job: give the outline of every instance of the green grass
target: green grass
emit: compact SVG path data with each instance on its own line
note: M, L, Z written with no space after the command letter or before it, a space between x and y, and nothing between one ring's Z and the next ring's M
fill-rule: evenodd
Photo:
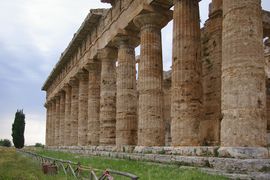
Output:
M70 179L65 176L65 175L61 173L55 176L44 175L41 169L41 166L35 161L29 158L17 153L16 152L14 148L4 148L0 147L0 180L55 180L55 179L59 180L63 180Z
M206 174L201 172L197 169L185 169L180 167L176 165L165 165L154 163L143 162L139 161L129 160L114 159L103 157L90 156L86 156L75 154L61 152L57 152L40 149L35 150L35 152L41 155L57 158L57 159L70 160L74 162L81 162L82 165L89 166L102 170L109 169L120 171L129 172L136 175L140 177L141 180L172 180L170 179L177 180L213 180L222 180L227 178L219 176L215 176ZM124 179L119 177L118 177L114 179Z

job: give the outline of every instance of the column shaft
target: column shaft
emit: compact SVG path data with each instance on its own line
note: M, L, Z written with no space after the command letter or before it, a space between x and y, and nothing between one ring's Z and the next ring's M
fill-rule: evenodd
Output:
M47 106L48 120L48 129L47 134L48 132L47 142L48 142L47 146L51 146L51 101L50 101Z
M56 113L56 106L55 99L53 99L52 102L52 107L51 122L51 146L55 146L55 127Z
M222 23L223 19L221 6L216 2L221 0L212 0L212 10L209 15L209 18L206 22L202 31L202 39L201 43L202 55L201 54L202 62L202 74L203 96L203 106L204 112L203 117L200 124L200 140L202 145L220 145L220 129L221 107L221 74L222 52Z
M71 91L71 117L70 121L71 125L70 145L73 146L77 146L78 144L78 114L79 96L79 82L76 78L72 78L70 81L70 84L72 88Z
M49 145L52 146L53 144L53 132L52 134L53 130L53 104L51 100L50 102L50 106L49 107L50 111L48 112L50 112L49 117L50 121L49 122Z
M62 146L64 145L65 131L65 93L66 92L62 91L60 93L60 121L59 136L59 145Z
M99 143L100 125L100 121L99 117L100 113L100 78L101 68L101 64L98 60L98 62L91 63L87 68L87 69L89 73L88 95L88 133L87 138L89 146L90 145L98 145Z
M118 54L117 79L117 83L116 114L116 145L120 146L123 145L136 145L137 141L137 103L136 80L135 55L134 46L132 40L135 39L134 37L120 36L115 39L119 47Z
M60 97L58 96L57 95L56 100L55 119L55 144L54 142L55 146L59 146L59 139L60 141L59 137L60 123Z
M141 27L141 49L139 69L138 89L139 93L138 114L138 146L163 146L165 143L165 126L163 118L163 71L162 57L161 34L161 28L163 23L167 21L167 18L159 14L155 13L150 13L137 16L134 20L136 26Z
M67 83L64 88L65 90L65 130L64 145L67 146L71 145L71 140L70 142L71 134L71 88Z
M227 0L223 2L223 26L222 41L223 39L222 50L222 110L223 118L221 122L221 145L225 147L249 147L266 146L266 101L265 78L264 68L265 64L263 54L263 42L262 44L263 35L261 0Z
M88 115L88 72L84 71L80 71L77 76L79 80L79 98L78 117L78 145L81 146L86 146L87 144L87 137Z
M201 73L200 50L200 31L199 4L198 0L175 0L174 13L173 42L173 51L172 74L172 99L171 110L172 122L171 126L172 142L172 146L194 146L199 145L199 128L202 111L202 96Z
M45 105L46 111L46 130L45 141L45 145L48 146L49 144L49 105L47 104Z
M100 92L101 90L100 99L100 144L105 145L114 145L115 143L115 137L116 115L116 60L116 49L110 48L105 48L100 51L99 58L100 59L102 64L101 71L101 83Z

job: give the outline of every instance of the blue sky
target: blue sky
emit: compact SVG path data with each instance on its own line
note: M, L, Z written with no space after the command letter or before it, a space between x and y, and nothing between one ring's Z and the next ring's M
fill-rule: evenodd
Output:
M88 13L90 9L109 7L109 5L100 2L100 0L6 0L0 0L0 79L1 84L0 93L0 139L6 138L11 139L11 127L14 119L14 115L17 109L24 109L26 116L26 127L25 136L26 144L33 144L37 142L45 143L45 124L46 114L43 105L45 101L45 93L41 91L41 87L55 64L73 36ZM164 69L168 70L171 65L172 27L172 22L162 30L163 42L163 55ZM209 0L204 0L200 3L201 17L203 23L207 18ZM270 4L269 0L263 0L263 8L270 11ZM135 53L139 53L138 47Z

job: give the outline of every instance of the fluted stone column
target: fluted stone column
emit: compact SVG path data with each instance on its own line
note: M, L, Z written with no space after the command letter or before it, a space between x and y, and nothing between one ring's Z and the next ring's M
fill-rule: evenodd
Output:
M88 125L87 144L90 145L99 145L100 124L99 116L100 114L100 81L101 65L100 61L95 61L86 67L89 73L88 95Z
M65 128L64 137L65 135L64 140L64 145L67 146L71 145L70 136L71 138L71 86L67 84L64 85L65 95Z
M49 105L47 101L44 106L46 109L46 130L45 141L45 145L48 146L49 144Z
M205 23L203 30L201 31L202 36L201 47L202 51L201 55L202 67L202 75L203 97L203 113L202 118L200 124L200 140L202 145L220 145L220 130L221 108L221 74L222 52L222 23L223 19L222 12L222 0L213 0L209 14L209 19Z
M69 82L70 86L72 87L71 90L71 112L70 119L71 127L70 144L72 146L77 146L78 144L78 114L79 96L79 80L74 77L72 77Z
M50 121L49 128L50 126L49 132L49 136L50 146L54 145L53 144L53 137L54 139L53 132L54 132L53 129L54 128L53 123L54 125L53 120L54 122L53 117L53 102L54 101L50 100L50 113L49 118L50 116Z
M65 130L65 93L66 92L62 91L60 93L60 120L59 135L59 144L60 146L64 146Z
M56 107L55 98L53 98L51 104L52 102L51 109L52 107L51 112L51 146L54 146L55 144L55 123Z
M78 145L81 146L86 146L87 144L87 137L88 119L88 78L88 72L84 70L80 70L77 75L77 76L79 80L79 96L78 115Z
M265 78L264 66L263 45L262 41L263 36L261 0L225 0L223 3L223 29L222 38L223 42L222 47L222 96L222 110L223 118L221 122L221 146L226 147L255 147L266 146L266 101Z
M199 145L199 128L202 111L202 96L201 73L200 50L200 31L199 4L198 0L174 0L174 8L173 47L172 78L172 99L171 110L172 122L171 126L172 146L195 146Z
M100 144L103 145L114 145L115 143L115 137L116 115L116 63L117 49L107 47L99 51L99 57L98 57L101 61L101 82L100 93L101 91L100 98Z
M55 130L54 128L55 132L54 132L55 134L55 139L54 144L55 146L59 146L59 142L60 138L59 138L60 122L60 96L57 95L55 98L55 104L56 102L55 111Z
M117 75L117 79L116 83L117 87L116 108L116 146L129 145L136 145L137 141L137 100L136 81L135 52L134 48L138 43L139 39L133 36L119 35L114 40L118 47L118 58Z
M52 129L51 124L51 101L48 101L47 104L47 119L48 123L47 121L48 124L46 124L46 128L48 128L47 132L46 130L47 141L46 145L49 146L51 146L51 127Z
M137 16L134 20L135 25L141 29L141 49L139 70L138 89L139 93L138 114L138 146L163 146L165 143L165 126L163 116L163 91L162 87L163 83L163 70L162 57L161 34L161 29L168 21L166 17L160 14L156 13L150 13Z

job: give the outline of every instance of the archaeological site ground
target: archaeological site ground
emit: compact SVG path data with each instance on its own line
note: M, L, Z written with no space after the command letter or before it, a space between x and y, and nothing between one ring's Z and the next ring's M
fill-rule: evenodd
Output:
M262 9L260 0L213 0L209 7L209 17L204 26L200 27L199 0L103 0L104 3L111 3L111 9L92 9L70 42L41 89L46 91L47 120L46 125L46 148L49 150L76 153L88 156L99 156L123 159L206 168L212 172L219 173L231 178L250 179L270 179L270 38L270 13ZM162 46L161 29L173 20L173 34L172 67L170 71L163 71ZM135 57L135 49L140 45L140 55Z

